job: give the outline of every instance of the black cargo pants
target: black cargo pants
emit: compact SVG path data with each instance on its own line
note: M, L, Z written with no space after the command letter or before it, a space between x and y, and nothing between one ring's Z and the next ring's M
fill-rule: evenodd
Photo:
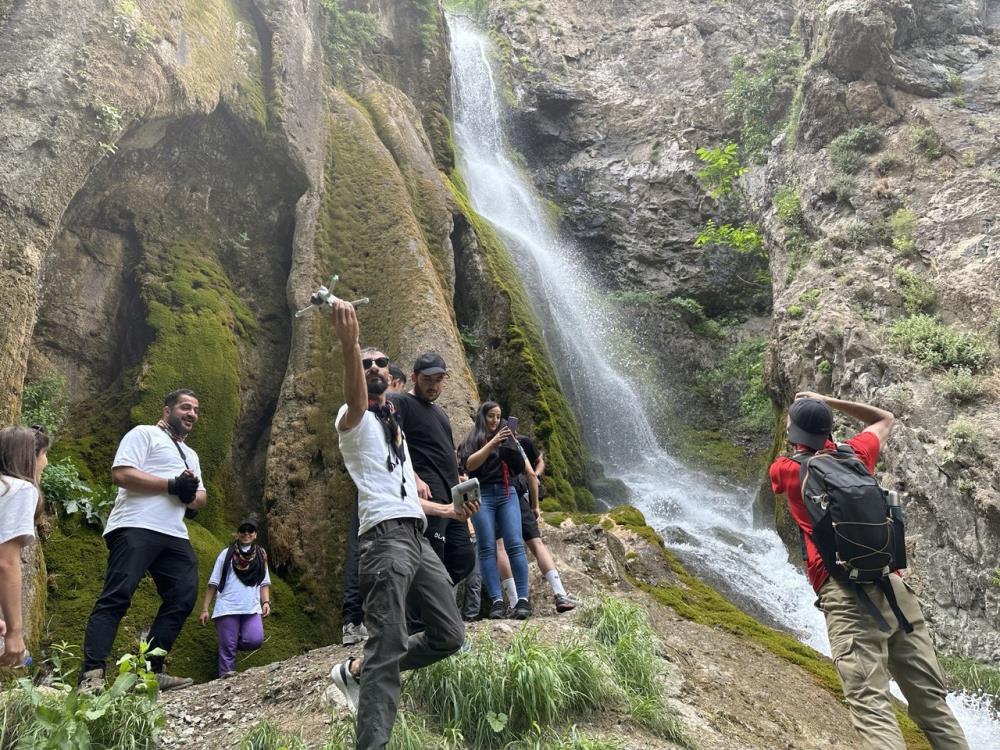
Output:
M369 634L364 650L356 733L358 750L380 750L387 745L396 716L400 690L400 672L429 665L456 652L464 641L464 626L458 610L450 577L420 530L417 519L394 519L380 523L360 537L360 584L364 602L365 624ZM417 613L427 629L415 635L407 635L406 614L408 604Z

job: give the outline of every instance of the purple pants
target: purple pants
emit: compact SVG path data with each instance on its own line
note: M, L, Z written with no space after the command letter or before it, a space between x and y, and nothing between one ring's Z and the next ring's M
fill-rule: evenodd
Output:
M218 669L220 677L235 670L237 650L252 650L260 647L264 639L263 623L261 614L253 614L237 615L224 615L215 619L218 642Z

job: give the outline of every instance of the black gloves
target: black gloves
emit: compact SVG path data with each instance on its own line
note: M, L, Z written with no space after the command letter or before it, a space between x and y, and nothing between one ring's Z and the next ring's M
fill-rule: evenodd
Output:
M199 480L189 471L184 471L175 478L168 480L168 494L176 495L182 503L186 505L191 503L194 499L199 488Z

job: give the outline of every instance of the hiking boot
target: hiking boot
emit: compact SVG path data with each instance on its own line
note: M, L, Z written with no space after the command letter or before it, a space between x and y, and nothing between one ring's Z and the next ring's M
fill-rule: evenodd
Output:
M360 687L360 682L352 673L350 669L352 662L356 661L355 657L350 657L345 662L337 664L331 669L330 678L334 684L343 694L345 698L349 709L352 714L356 714L359 701Z
M185 688L195 684L192 678L174 676L164 673L156 673L155 678L159 686L161 692Z
M513 609L512 615L512 619L517 620L527 620L532 614L532 608L530 602L526 599L519 599Z
M343 624L342 631L342 645L353 645L362 642L368 638L368 631L363 623L357 624L351 623Z
M83 672L80 676L77 688L78 692L93 695L97 695L104 691L105 681L104 670L98 668Z
M506 609L502 599L498 599L492 603L488 615L488 619L495 620L504 619L506 613Z
M570 611L576 608L578 604L578 600L573 596L569 594L554 594L555 606L557 613L562 613Z

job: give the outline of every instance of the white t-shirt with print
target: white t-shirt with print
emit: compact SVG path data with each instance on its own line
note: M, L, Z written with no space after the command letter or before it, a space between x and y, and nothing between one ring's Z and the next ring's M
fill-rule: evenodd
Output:
M0 479L0 544L13 540L19 540L23 546L35 538L34 516L38 501L38 490L32 483L19 478L3 475Z
M117 498L105 529L105 535L119 528L142 528L181 538L188 539L188 532L184 522L185 505L175 496L164 493L145 493L119 488ZM160 478L170 479L175 477L185 470L185 465L172 438L160 427L148 425L140 425L129 431L119 444L112 467L131 467ZM199 490L204 490L199 459L195 451L186 445L180 444L189 468L199 479Z
M259 590L261 586L271 586L269 570L265 569L265 575L261 585L254 587L248 586L241 581L233 569L229 569L223 590L216 594L212 615L213 619L229 615L239 615L258 614L262 613ZM216 560L208 583L217 587L221 579L224 562L229 548L225 548L219 555Z
M382 424L372 412L366 411L360 423L351 430L343 431L339 428L341 418L346 414L348 407L345 403L338 412L336 420L342 457L350 475L358 490L359 536L385 520L400 518L420 518L422 528L426 528L426 518L420 505L409 451L404 438L405 461L390 472L387 468L388 448ZM405 487L406 496L401 495Z

